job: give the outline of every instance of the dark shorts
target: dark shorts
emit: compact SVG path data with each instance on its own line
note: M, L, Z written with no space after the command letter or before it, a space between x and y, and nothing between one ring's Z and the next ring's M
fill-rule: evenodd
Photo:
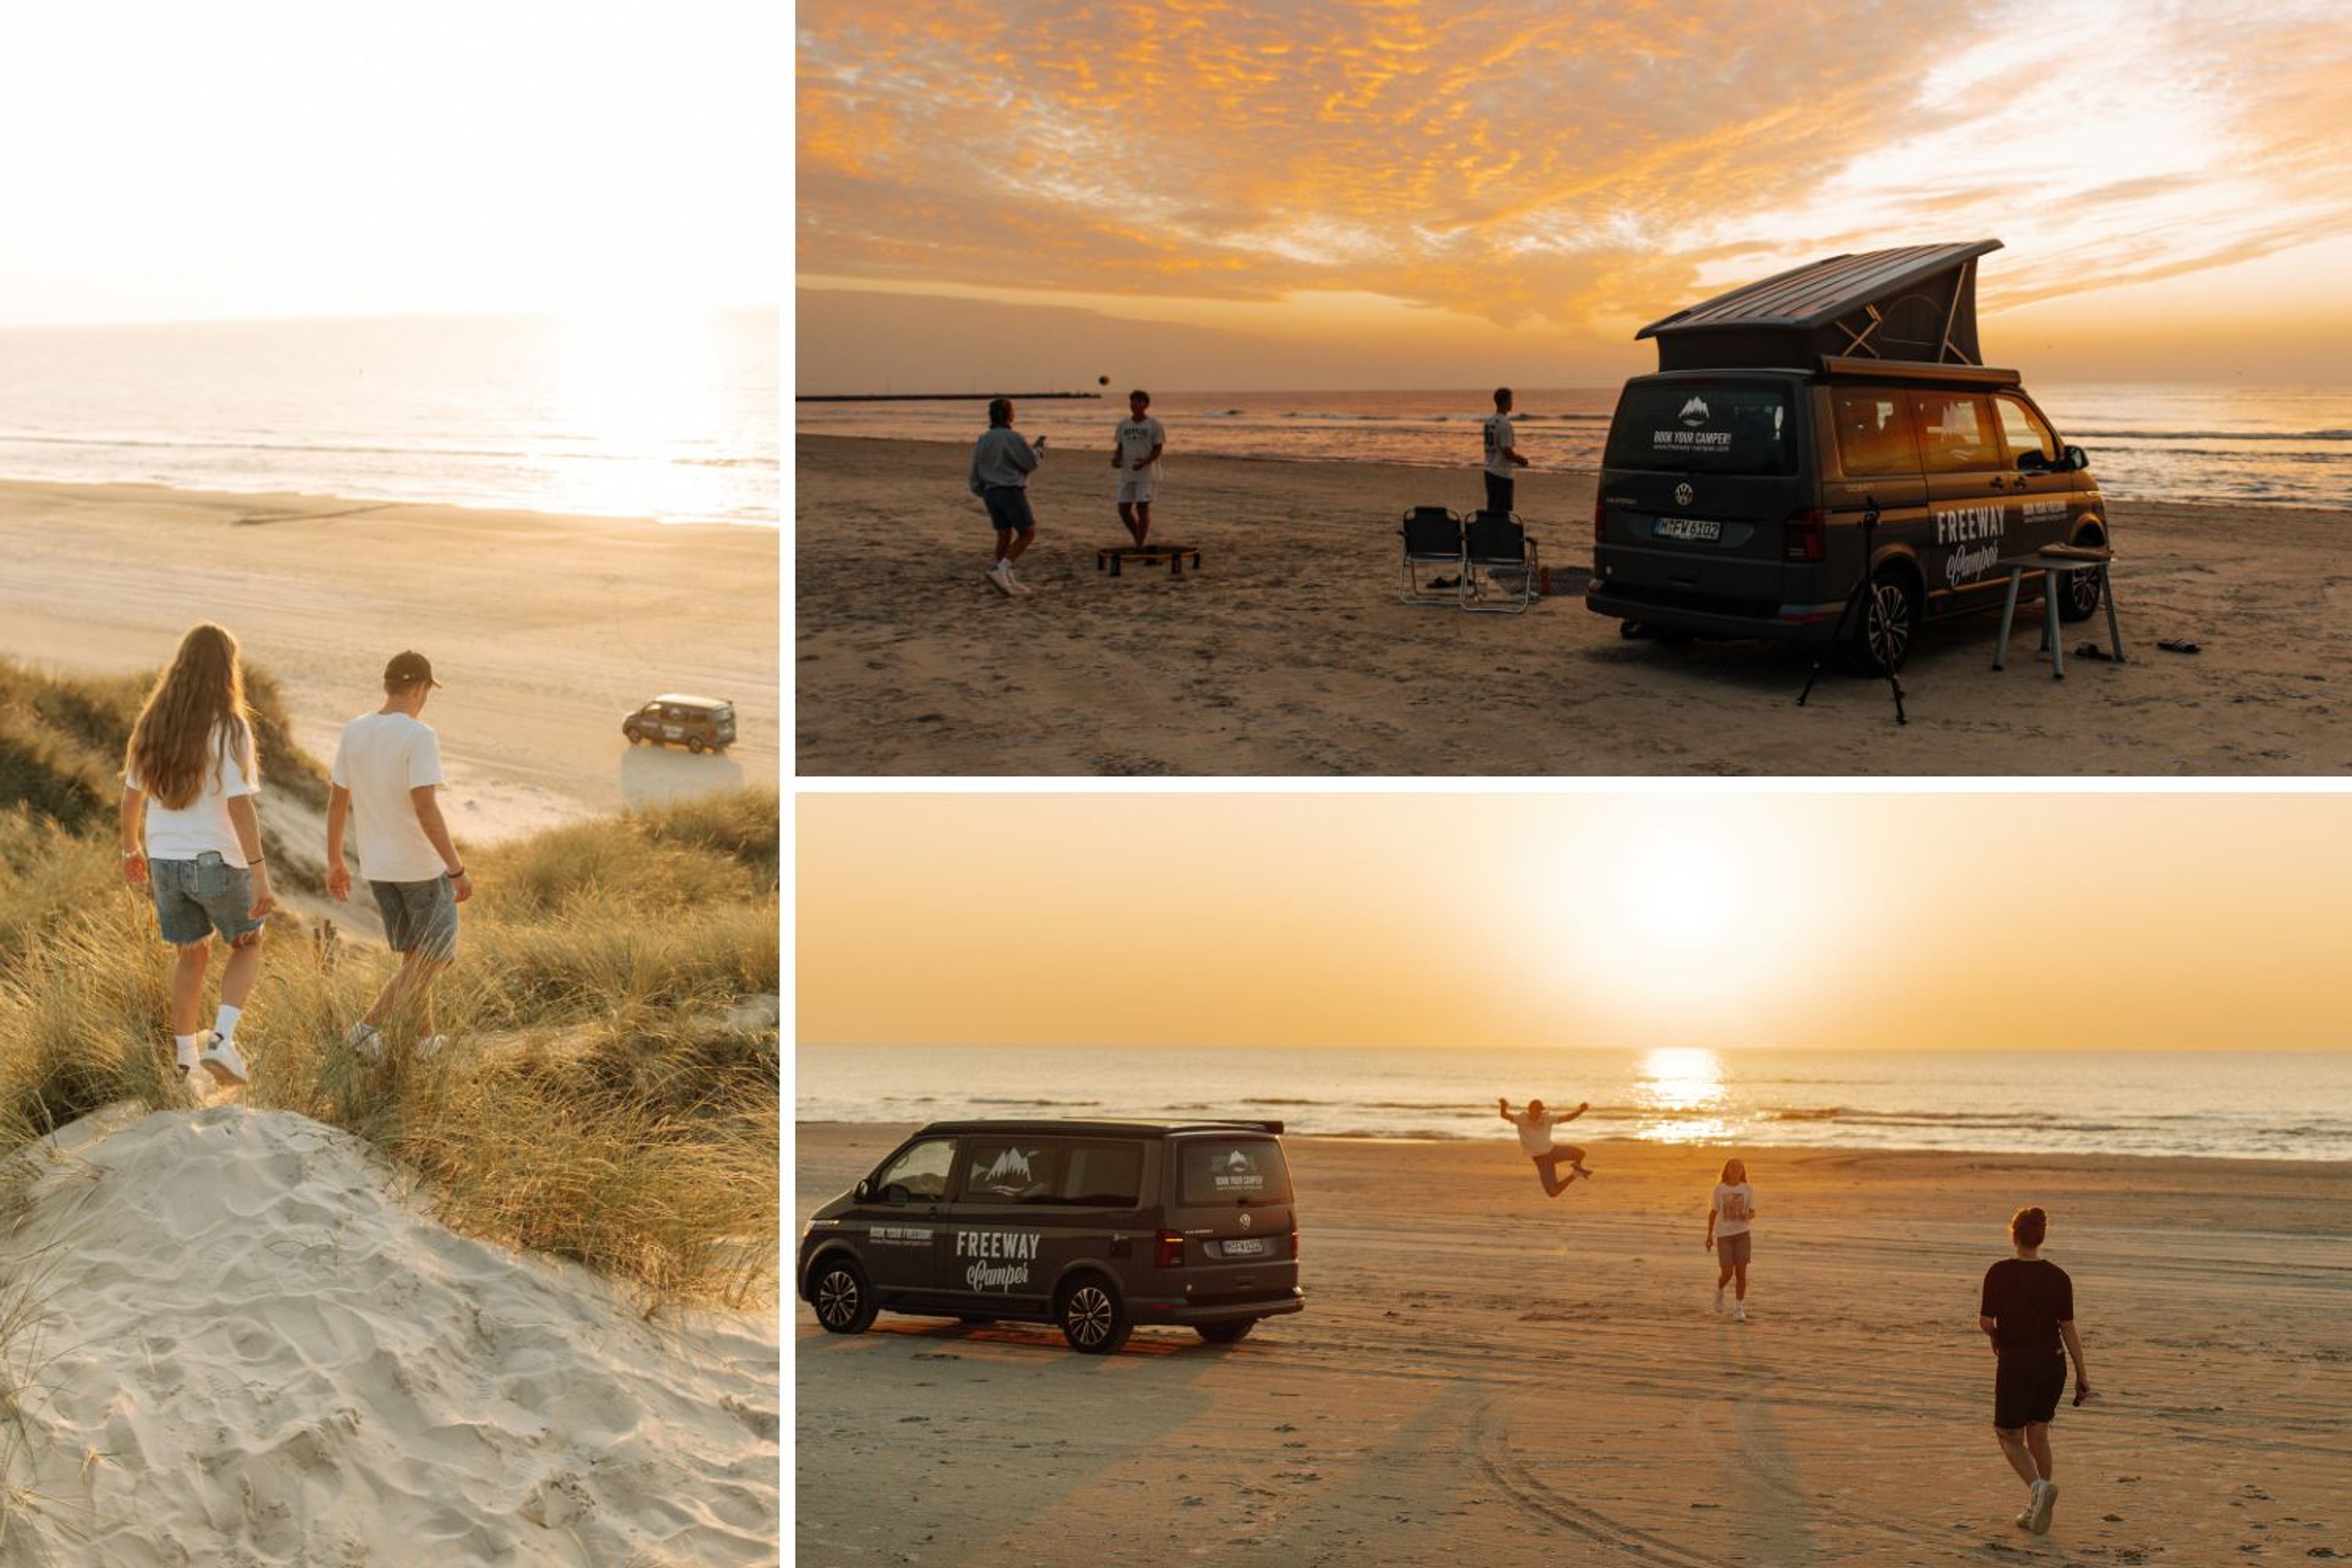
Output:
M1515 492L1515 479L1509 477L1500 476L1482 470L1486 494L1486 510L1507 512L1512 510Z
M418 952L429 959L446 961L455 957L458 927L458 912L453 885L446 877L415 882L371 881L369 885L382 912L388 946L401 953Z
M263 921L249 915L254 901L250 869L229 867L217 852L204 852L192 861L150 860L150 882L163 941L177 947L205 943L216 930L222 940L232 942L261 928Z
M1752 1255L1752 1232L1743 1232L1727 1235L1719 1234L1717 1237L1717 1250L1719 1262L1726 1267L1744 1265L1749 1262Z
M1997 1365L1994 1424L1998 1429L2011 1430L2052 1421L2066 1384L2067 1363L2063 1351L2050 1354L2001 1355Z
M999 486L986 488L982 499L993 528L1000 531L1027 531L1035 529L1035 523L1025 488L1018 487Z

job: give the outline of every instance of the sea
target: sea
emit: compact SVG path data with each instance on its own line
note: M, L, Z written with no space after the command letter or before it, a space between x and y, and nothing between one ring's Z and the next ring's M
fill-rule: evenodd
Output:
M2034 384L2030 388L2065 441L2084 447L2104 492L2118 499L2339 508L2352 506L2352 387ZM1409 392L1155 393L1151 411L1168 427L1169 453L1163 485L1180 486L1186 455L1467 468L1481 459L1480 422L1492 410L1489 389ZM1618 387L1515 388L1519 448L1534 464L1532 471L1596 471ZM801 433L968 443L985 425L985 393L967 401L799 402L793 415ZM1071 450L1109 449L1111 430L1126 413L1125 388L1100 398L1027 401L1016 411L1020 428Z
M967 1117L1279 1120L1291 1133L1372 1139L1501 1140L1513 1136L1496 1115L1496 1098L1541 1099L1556 1110L1589 1100L1580 1135L1675 1144L2352 1160L2352 1053L1612 1049L865 1047L802 1046L796 1052L795 1114L800 1121L909 1123Z
M774 310L661 315L445 317L0 330L0 478L309 494L774 527L780 526L780 321Z

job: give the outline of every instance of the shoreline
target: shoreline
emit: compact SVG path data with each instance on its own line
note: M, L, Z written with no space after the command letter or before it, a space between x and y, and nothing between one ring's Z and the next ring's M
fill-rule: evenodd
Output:
M1926 1158L1826 1151L1744 1152L1758 1200L1746 1323L1709 1310L1716 1260L1702 1247L1707 1195L1723 1152L1590 1144L1593 1178L1547 1200L1515 1142L1404 1145L1285 1138L1297 1200L1304 1309L1226 1348L1176 1329L1140 1329L1117 1356L1077 1356L1050 1325L886 1314L864 1335L828 1335L792 1297L796 1547L807 1561L926 1553L947 1540L971 1568L1067 1561L1210 1560L1256 1564L1527 1561L1538 1536L1553 1557L1637 1556L1696 1568L1801 1563L1864 1568L2023 1552L2095 1562L2284 1560L2352 1553L2343 1415L2352 1405L2352 1240L2333 1219L2352 1191L2352 1163L2309 1171L2180 1157ZM2070 1271L2095 1402L2059 1409L2052 1435L2063 1491L2051 1535L2039 1541L2011 1526L2022 1495L1990 1431L1993 1363L1974 1318L1985 1268L2005 1255L2008 1215L2028 1202L2051 1213L2046 1256ZM795 1128L796 1225L894 1147L879 1131ZM922 1475L923 1484L878 1514L857 1482L878 1472Z
M287 696L298 742L325 763L342 721L379 702L383 661L404 647L425 650L443 681L427 719L441 735L451 829L461 839L482 841L721 788L777 786L782 774L776 647L782 531L725 523L680 523L275 491L194 490L154 485L0 480L0 544L11 566L0 578L0 655L63 674L122 675L159 668L190 624L215 618L238 635L247 660L273 675ZM724 755L630 747L618 728L627 710L667 690L700 691L737 702L740 742Z

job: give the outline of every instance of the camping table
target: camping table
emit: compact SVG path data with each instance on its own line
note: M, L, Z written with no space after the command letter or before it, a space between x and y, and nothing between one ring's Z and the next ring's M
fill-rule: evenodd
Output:
M2052 658L2053 679L2064 679L2064 659L2058 607L2062 580L2074 572L2098 573L2110 637L2111 650L2116 663L2126 661L2119 633L2110 571L2112 556L2090 557L2055 556L2037 553L2000 559L1994 565L2008 572L2008 582L1993 666L1996 670L2002 670L2021 582L2026 572L2038 571L2043 574L2044 600L2044 636Z
M1195 547L1164 544L1159 545L1103 547L1097 551L1097 570L1108 569L1111 575L1119 576L1124 562L1132 560L1149 563L1164 563L1170 566L1171 577L1181 577L1187 557L1197 573L1201 564L1200 551Z

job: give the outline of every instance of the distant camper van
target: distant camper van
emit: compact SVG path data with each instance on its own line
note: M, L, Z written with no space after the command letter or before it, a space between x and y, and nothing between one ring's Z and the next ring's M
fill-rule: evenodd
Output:
M667 694L651 700L624 720L623 733L633 745L644 742L658 744L682 743L691 752L723 751L736 740L735 712L730 702L698 696Z
M1905 662L1923 620L2000 604L2008 576L1994 563L2051 545L2103 546L2110 538L2104 501L2081 447L2066 445L2021 385L2018 373L1975 363L1974 258L2000 245L1999 241L1841 258L1742 289L1643 330L1660 341L1661 371L1627 383L1609 432L1594 511L1594 561L1586 605L1639 630L1819 642L1834 636L1850 591L1865 574L1870 587L1847 629L1855 661L1873 672ZM2068 573L2062 618L2084 620L2099 608L2099 575ZM1878 523L1864 562L1863 520L1874 506Z
M881 1310L984 1322L1006 1319L1056 1323L1071 1349L1095 1355L1118 1351L1138 1324L1188 1326L1211 1343L1238 1342L1264 1318L1302 1310L1297 1215L1278 1122L1148 1123L1003 1121L935 1123L921 1129L846 1194L815 1211L800 1242L796 1289L829 1332L861 1333Z

